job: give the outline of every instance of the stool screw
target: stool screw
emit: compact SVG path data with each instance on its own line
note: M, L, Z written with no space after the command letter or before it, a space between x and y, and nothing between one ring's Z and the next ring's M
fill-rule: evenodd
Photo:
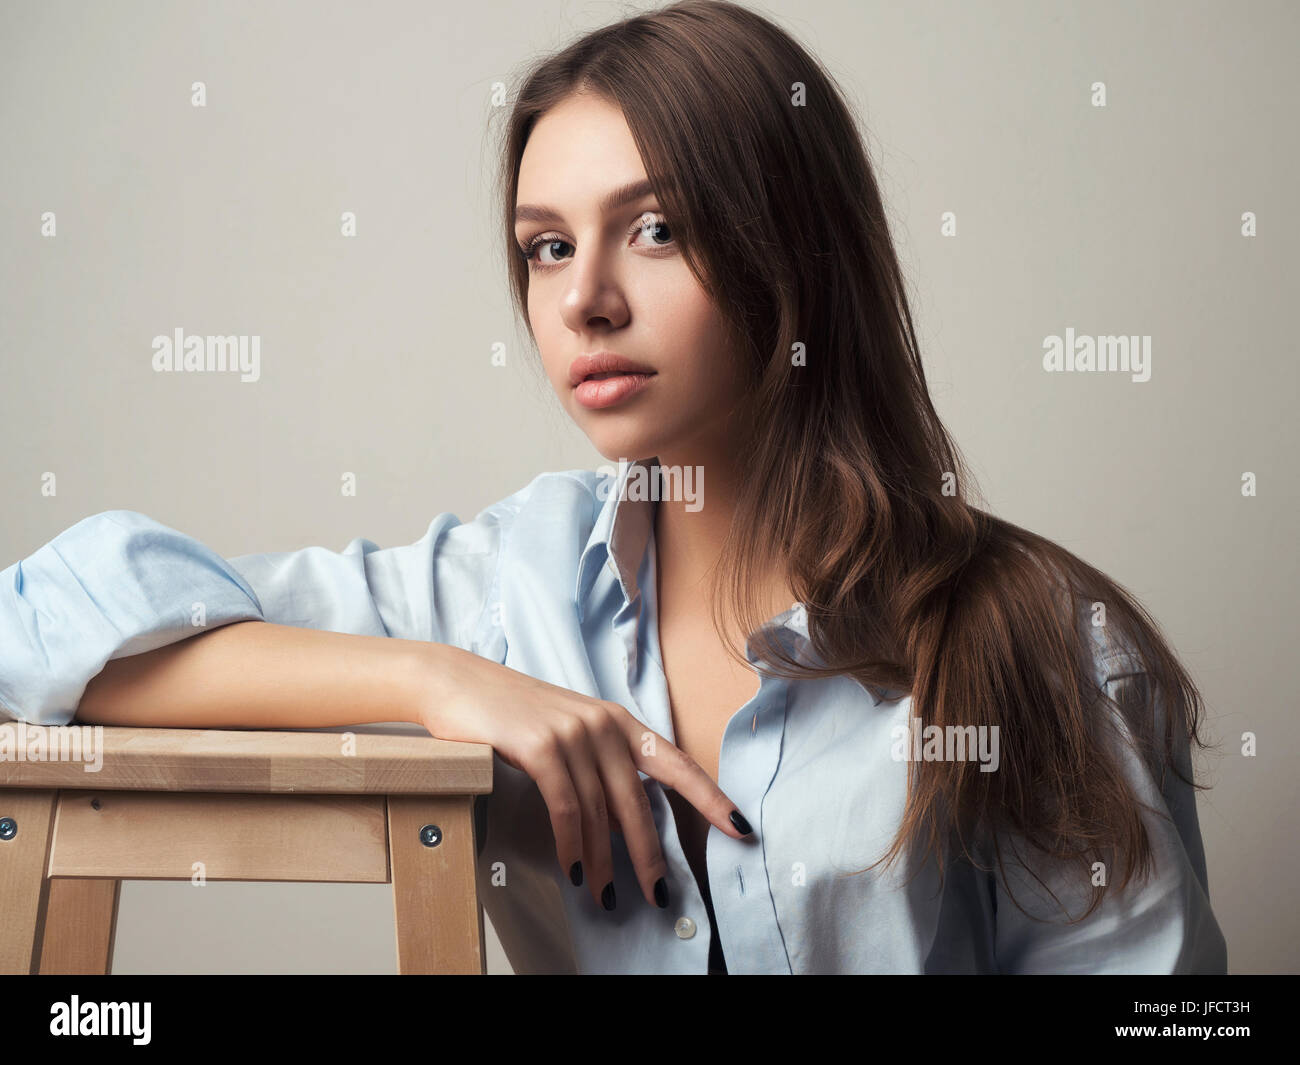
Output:
M442 839L442 833L439 826L432 824L427 824L420 829L420 837L421 841L425 846L432 847L439 845Z
M99 798L92 798L91 805L93 809L98 810L101 808L101 804Z
M16 835L17 829L17 822L13 819L8 817L4 817L0 819L0 840L7 840L11 839Z

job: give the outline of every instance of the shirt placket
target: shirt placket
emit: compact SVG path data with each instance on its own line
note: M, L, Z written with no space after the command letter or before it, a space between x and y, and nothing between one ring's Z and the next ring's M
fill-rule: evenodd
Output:
M761 675L758 693L730 719L722 738L719 756L719 786L749 821L754 835L738 841L713 826L706 837L706 860L713 907L730 973L789 973L791 971L769 881L770 871L763 830L763 802L778 767L784 734L790 681L785 678ZM788 870L776 869L776 875L790 875ZM758 661L747 651L751 663Z
M665 859L669 866L670 906L665 914L664 951L687 951L691 956L690 967L701 973L706 971L711 928L705 904L676 831L676 821L662 784L647 775L647 791ZM670 739L673 734L666 684L661 691L644 689L640 682L646 677L641 630L644 602L640 595L620 606L611 620L611 628L620 651L630 712L649 729ZM612 559L607 563L612 573L618 574Z

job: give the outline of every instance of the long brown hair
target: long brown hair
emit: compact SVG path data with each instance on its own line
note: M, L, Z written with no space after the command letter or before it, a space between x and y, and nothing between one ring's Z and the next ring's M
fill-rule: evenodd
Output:
M1093 861L1121 871L1120 888L1152 868L1153 856L1138 801L1112 748L1114 722L1100 708L1115 706L1162 789L1167 768L1194 785L1178 766L1177 746L1200 738L1201 697L1152 618L1124 588L1065 548L972 505L973 481L932 404L884 205L853 115L831 75L781 28L752 10L717 0L685 0L596 30L539 62L525 76L507 120L499 175L514 308L526 323L529 274L515 241L513 220L520 162L536 119L576 90L595 92L621 108L684 259L723 313L742 353L746 388L735 453L747 456L733 524L714 577L713 620L722 634L724 605L782 676L850 675L861 683L905 690L923 726L998 726L1001 766L985 773L969 761L908 761L908 804L885 863L914 845L938 852L952 839L973 862L968 836L986 832L1002 866L1000 835L1007 832L1053 858L1079 862L1085 884ZM822 665L797 660L772 638L751 589L767 587L777 565L806 607L810 638ZM1103 701L1093 671L1094 639L1137 656L1143 683L1120 686L1138 697ZM1105 633L1090 633L1078 616L1102 617ZM1098 884L1084 917L1101 902L1106 885Z

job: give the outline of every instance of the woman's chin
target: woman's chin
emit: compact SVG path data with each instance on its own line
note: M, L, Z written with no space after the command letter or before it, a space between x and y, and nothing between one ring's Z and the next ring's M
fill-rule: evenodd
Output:
M658 451L660 442L656 434L608 431L613 428L593 430L588 426L586 433L593 446L608 461L615 464L622 460L630 462L654 456Z

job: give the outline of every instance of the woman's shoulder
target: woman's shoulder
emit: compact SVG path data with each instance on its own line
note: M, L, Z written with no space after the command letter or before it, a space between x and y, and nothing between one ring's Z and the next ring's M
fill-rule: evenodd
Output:
M1143 656L1131 638L1121 633L1115 625L1108 623L1106 603L1100 600L1089 600L1084 596L1076 607L1076 621L1082 633L1099 686L1119 677L1144 673L1147 668Z
M1012 543L1030 569L1045 578L1058 617L1064 623L1075 626L1091 668L1099 686L1116 677L1146 672L1145 660L1131 620L1143 609L1112 577L1061 546L1031 534L1022 540L1013 539Z
M578 468L555 471L546 471L536 475L522 487L484 509L483 514L492 513L505 516L527 515L531 512L542 512L551 520L569 513L580 522L599 509L607 495L607 485L610 475L599 471Z
M609 474L587 469L567 469L538 473L522 487L482 509L468 525L472 527L491 528L506 554L518 556L522 550L524 558L556 553L565 545L584 545L596 528L608 496ZM556 551L543 552L542 548L548 544Z

